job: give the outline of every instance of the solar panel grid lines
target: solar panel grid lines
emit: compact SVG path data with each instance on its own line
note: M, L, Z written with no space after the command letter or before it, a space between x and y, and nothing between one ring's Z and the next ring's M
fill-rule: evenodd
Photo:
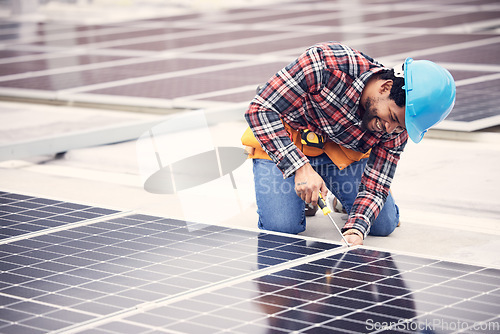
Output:
M204 52L218 48L233 47L243 47L249 44L256 44L264 42L276 42L302 36L306 37L314 34L314 32L300 31L301 32L276 31L261 29L263 30L254 30L230 31L226 32L222 31L212 37L212 43L199 43L204 40L203 38L183 39L179 39L178 43L179 45L175 47L175 51L181 53L187 53ZM123 45L120 49L128 50L143 49L151 49L155 51L162 52L172 49L167 43L142 43L136 44Z
M134 80L134 82L125 82L121 85L107 84L85 88L90 96L113 97L119 96L125 99L134 97L138 99L149 98L161 102L164 97L169 97L174 105L198 102L202 107L217 98L241 91L249 100L255 93L256 82L263 82L269 70L278 70L287 62L265 61L257 60L242 61L225 64L211 68L207 67L202 71L192 70L189 74L186 70L180 76L165 75L152 81ZM63 91L77 99L81 94L78 88ZM203 99L202 103L186 96L188 89L195 98ZM234 71L242 74L240 76L233 76ZM144 83L149 83L146 91Z
M118 313L112 317L104 318L97 322L91 322L89 327L77 325L75 328L64 329L64 333L84 333L91 328L91 332L102 330L108 334L107 327L109 326L113 329L112 333L126 331L126 328L134 328L134 332L141 332L151 330L157 332L164 332L173 333L170 329L166 330L155 325L155 318L161 322L165 322L154 315L145 315L139 312L146 312L149 310L156 312L164 308L169 304L177 301L184 305L185 309L177 309L169 310L168 314L170 319L177 319L177 317L183 317L182 312L187 310L194 315L200 316L200 306L203 310L208 312L211 307L209 303L192 302L186 299L200 294L201 293L205 294L217 289L229 283L234 284L240 281L247 284L249 278L260 276L267 272L272 272L280 269L280 267L286 267L287 263L282 263L281 265L277 265L248 274L241 277L232 278L226 282L220 282L216 284L203 287L199 289L194 289L178 295L142 305L136 309L132 309L127 312ZM209 333L218 327L214 327L209 323L205 323L197 327L203 332ZM149 320L144 322L139 322L124 320L124 316L133 319L142 319L146 318ZM240 319L232 319L226 315L224 319L233 323L238 323ZM198 305L195 311L190 311L194 305ZM102 323L102 327L96 329L95 325ZM320 254L309 256L313 258L320 257ZM113 323L114 319L120 319L118 323ZM215 298L220 300L222 296L217 296Z
M448 62L451 60L449 58L443 57L443 59L440 59L441 54L445 53L456 54L456 51L469 51L473 50L477 51L476 48L479 48L493 44L497 44L500 39L498 36L481 35L480 34L481 38L472 38L468 41L460 42L453 44L440 45L433 47L415 50L411 50L404 53L393 54L389 56L383 57L386 59L390 59L403 58L407 55L411 54L415 59L420 58L426 57L435 61L441 60ZM462 58L462 63L466 63L471 60L469 56L464 62Z
M67 226L77 224L86 220L92 222L97 219L119 213L115 210L111 210L73 203L61 201L39 198L5 192L0 192L0 220L2 223L0 230L0 244L8 243L28 237L52 232L61 229L67 228Z
M457 98L460 102L457 106L457 113L450 114L449 120L457 122L462 121L467 122L472 130L476 130L477 127L482 125L487 127L489 125L494 124L493 121L499 117L498 108L498 104L496 100L497 94L497 85L500 84L499 77L499 73L480 76L480 80L466 79L457 83ZM467 113L466 110L473 110L473 113Z
M498 277L492 280L480 274L482 283L475 284L473 278L479 273L484 272L485 268L464 264L455 263L444 261L440 261L403 273L406 281L410 286L414 285L416 279L424 284L425 282L433 284L425 287L423 286L413 290L412 294L422 310L422 313L410 321L419 321L426 324L429 316L433 319L434 325L437 326L435 321L441 322L446 321L455 326L461 321L468 322L472 325L483 321L490 322L494 320L495 310L499 306L492 303L482 303L468 302L472 297L477 298L498 291L496 284L498 281ZM420 276L414 277L415 272ZM425 272L427 275L419 275ZM477 310L481 310L481 312L474 312ZM478 318L473 319L474 315ZM496 302L500 302L499 298ZM421 327L425 325L419 325Z
M258 60L238 61L227 63L217 60L212 60L182 61L182 68L171 72L154 72L155 68L154 63L168 62L166 61L157 60L146 64L146 70L154 73L140 72L135 72L136 77L132 78L125 73L119 74L115 74L113 80L110 76L113 70L108 68L105 73L103 70L87 72L88 81L82 80L83 85L79 86L76 82L70 83L71 76L61 76L59 86L60 90L60 94L72 94L89 91L107 89L120 86L134 84L140 84L173 78L178 80L184 76L197 75L224 70L232 70L253 64L258 65L262 63ZM34 88L38 88L42 85L41 81L46 83L51 78L47 77L41 80L15 81L11 82L13 86L20 85L32 84ZM110 74L103 76L102 73ZM91 74L97 74L95 77ZM176 60L173 59L174 65ZM199 67L191 67L193 66L201 66ZM85 76L81 78L86 79Z
M120 25L116 26L110 25L97 26L93 25L89 26L70 24L63 25L59 23L61 27L59 31L46 33L42 30L38 29L38 34L26 36L27 35L13 35L12 38L7 38L3 39L3 45L12 47L20 44L37 43L48 43L59 40L79 38L99 38L103 36L115 34L134 33L151 30L153 27L130 25L128 26ZM163 27L158 27L159 29Z
M45 76L57 75L61 74L91 70L105 69L111 66L119 66L134 65L144 63L152 62L160 59L145 57L137 58L135 57L131 58L111 56L91 55L93 56L67 55L60 55L56 61L62 65L59 69L57 66L50 65L46 65L53 62L43 58L40 62L40 67L34 68L30 75L27 73L13 73L0 77L0 81L8 81ZM11 64L10 72L19 72L22 70L17 67L24 67L24 62L17 64ZM37 61L30 61L31 66L37 66ZM93 60L85 65L85 58ZM65 59L69 61L65 64ZM100 63L98 59L103 59ZM165 59L172 58L167 56Z
M3 277L7 283L0 291L3 295L15 298L28 298L34 302L60 306L71 313L73 318L92 313L94 318L124 312L124 307L134 309L140 305L222 281L256 270L248 254L255 251L256 236L255 232L238 231L220 227L190 224L191 230L187 230L183 223L161 218L142 215L130 215L49 234L3 245L0 260L4 269ZM315 248L308 251L298 245L303 240L274 236L259 235L261 251L269 266L295 259L301 255L294 255L293 243L297 254L317 253L336 246L327 244L320 244ZM203 250L213 250L219 246L228 248L229 253L203 254ZM37 319L45 319L37 326L44 326L43 322L68 327L56 321L52 321L45 316L38 315ZM31 317L26 315L18 326L32 326ZM274 257L266 257L266 251L281 247ZM161 246L151 238L164 241ZM239 251L241 258L233 257ZM286 240L292 243L282 244ZM204 263L210 260L215 263ZM12 287L8 283L16 283Z
M123 333L131 330L135 333L191 333L197 330L206 333L229 332L233 333L296 332L318 333L413 332L409 326L421 326L437 320L453 323L460 320L470 328L479 323L489 324L496 320L500 306L499 269L403 254L367 248L341 248L337 245L306 238L185 222L141 214L129 214L122 217L111 217L90 224L0 245L1 278L0 299L9 321L0 324L0 331L18 331L80 333ZM11 203L23 197L13 194L3 201ZM36 202L47 203L44 198Z
M456 15L456 13L434 11L430 12L424 11L417 12L409 11L406 15L402 15L399 17L385 17L380 19L370 20L364 24L369 27L373 26L377 27L378 26L390 27L391 26L413 26L413 24L419 27L427 27L427 25L421 23L422 21L427 20L435 20L440 21L448 17L452 17Z
M64 39L52 41L46 41L35 43L14 45L13 48L19 48L31 46L40 48L49 47L53 48L58 47L62 49L75 44L79 47L91 50L94 49L119 48L121 46L138 43L148 43L173 40L200 36L217 34L222 32L217 30L209 29L202 31L190 29L172 28L168 29L164 28L162 29L150 29L143 31L141 30L137 32L122 32L125 38L119 38L119 36L109 36L105 38L80 38L75 41L75 38ZM144 36L135 37L134 35L140 35L143 34Z
M296 270L296 272L309 273L301 278L304 283L298 285L291 281L289 275L291 271L287 269L285 273L262 276L260 278L234 285L200 296L194 300L170 303L155 311L134 315L129 318L102 326L111 333L134 319L140 324L142 319L151 319L158 325L167 322L172 322L167 326L153 329L160 332L172 330L187 333L203 328L209 333L228 331L234 333L255 333L264 332L273 328L278 332L291 332L290 328L274 327L270 324L275 319L300 327L296 332L337 332L341 333L358 332L366 332L367 324L359 314L371 316L375 319L392 320L402 328L401 314L412 312L408 307L413 304L411 292L404 288L394 290L394 286L387 286L388 291L378 290L379 300L371 303L366 297L372 295L374 290L365 288L375 284L367 279L366 273L361 272L361 276L350 277L351 281L342 277L343 281L355 284L345 291L322 293L305 289L309 293L305 298L306 302L300 306L285 306L276 301L279 296L281 302L305 301L298 296L303 287L313 282L315 286L328 284L314 282L318 277L306 271ZM287 316L299 309L309 315L318 318L325 317L325 314L315 312L313 307L319 304L323 306L334 306L337 312L341 311L343 315L338 315L333 319L324 319L324 323L309 323L310 327L303 327L308 323L301 318ZM256 305L248 306L249 302L256 303L262 307L275 310L270 320L269 316L258 316ZM412 268L438 267L441 272L440 261L432 260ZM382 266L380 262L390 261L390 256L368 263L378 263L383 270L390 269L391 274L395 277L392 265ZM366 266L353 263L353 267L337 272L341 275L352 274L353 268ZM259 280L261 294L256 293L254 285L256 280ZM233 322L233 318L250 320L245 324ZM428 302L427 309L432 311L443 308L437 304L430 308ZM397 332L404 333L413 331L397 327ZM381 333L390 332L387 327L373 332ZM404 319L409 325L419 317ZM223 296L223 305L216 302ZM452 317L447 320L454 321L458 320ZM228 311L233 317L226 317ZM325 264L325 259L317 261ZM237 326L228 329L228 325ZM150 332L144 328L144 333ZM424 304L419 300L419 305ZM218 307L214 312L214 306ZM380 284L379 289L384 287Z

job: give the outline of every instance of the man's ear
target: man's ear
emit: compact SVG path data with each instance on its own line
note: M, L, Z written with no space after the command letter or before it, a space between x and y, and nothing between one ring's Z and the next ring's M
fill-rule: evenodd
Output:
M379 90L381 94L388 93L390 93L391 90L393 85L393 80L388 79L386 80L380 80L382 81L380 84L380 88Z

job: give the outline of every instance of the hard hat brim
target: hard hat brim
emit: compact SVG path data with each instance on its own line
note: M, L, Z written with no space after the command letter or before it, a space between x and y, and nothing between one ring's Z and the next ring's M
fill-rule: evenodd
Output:
M410 138L414 143L419 143L428 129L434 126L446 118L453 108L456 96L456 88L454 80L449 71L442 67L428 60L419 60L414 62L412 58L406 58L404 65L405 95L406 99L405 108L405 125Z
M425 133L420 131L411 120L415 115L411 112L414 106L410 105L409 92L412 88L412 83L408 71L409 66L413 61L412 57L407 57L404 62L404 69L405 87L404 85L406 101L405 108L405 126L407 131L410 138L414 143L418 143L422 140Z

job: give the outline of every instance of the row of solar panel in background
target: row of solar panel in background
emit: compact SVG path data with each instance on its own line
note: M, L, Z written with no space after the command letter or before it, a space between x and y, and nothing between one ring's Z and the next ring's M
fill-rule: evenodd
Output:
M500 43L494 26L500 12L494 1L473 1L466 3L440 3L431 10L422 3L412 5L411 10L400 2L391 6L369 2L365 4L362 11L347 10L340 4L314 3L318 8L304 9L304 4L291 1L288 6L268 4L252 8L236 9L214 15L192 14L100 25L78 25L59 22L24 23L4 22L4 27L0 87L5 88L2 94L38 98L79 100L78 94L86 101L153 105L152 99L164 101L182 99L184 108L202 102L248 102L253 98L255 86L265 81L309 46L320 41L339 40L376 58L402 58L409 56L452 64L451 72L458 81L468 79L478 80L459 87L457 105L448 120L467 122L499 116L496 92L500 86L498 74ZM356 25L356 31L340 28L350 24ZM431 34L426 29L439 29ZM311 27L323 28L321 33ZM406 30L402 27L424 28ZM481 127L496 125L485 123Z

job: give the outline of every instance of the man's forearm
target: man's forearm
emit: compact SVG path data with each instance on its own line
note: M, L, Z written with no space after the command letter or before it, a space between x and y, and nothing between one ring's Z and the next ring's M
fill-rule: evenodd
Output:
M292 141L281 120L278 113L253 102L248 110L244 115L256 139L272 160L276 163L278 167L283 173L285 178L291 176L297 170L308 162L307 158L295 145Z

